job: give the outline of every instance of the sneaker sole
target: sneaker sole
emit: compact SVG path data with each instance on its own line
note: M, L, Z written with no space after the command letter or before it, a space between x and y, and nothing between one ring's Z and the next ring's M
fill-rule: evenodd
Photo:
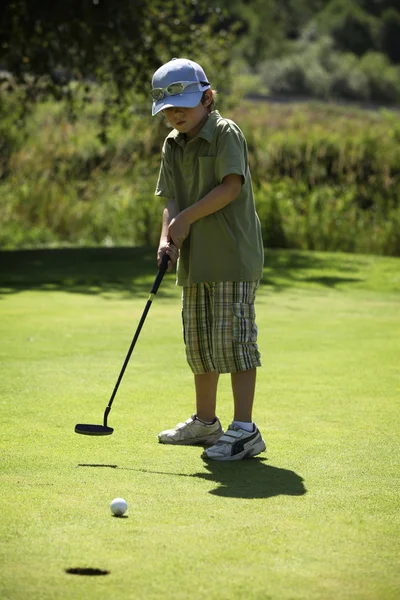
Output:
M263 439L259 442L250 448L242 452L232 456L209 456L205 451L203 458L220 461L232 461L239 460L252 457L258 455L266 450L266 445Z
M220 438L225 431L222 430L216 434L202 438L198 438L183 440L176 441L172 439L162 439L158 438L159 443L170 445L208 445L213 446Z

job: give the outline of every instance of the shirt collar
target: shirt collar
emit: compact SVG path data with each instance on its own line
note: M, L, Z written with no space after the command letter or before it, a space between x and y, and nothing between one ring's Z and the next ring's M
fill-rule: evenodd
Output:
M197 136L203 138L210 143L211 143L218 119L221 117L218 111L215 110L210 113L209 117L205 123L203 127Z
M217 121L220 117L219 111L215 110L210 113L210 114L207 120L200 131L196 137L200 137L211 143L214 132L216 127ZM178 132L178 131L174 129L168 134L167 138L174 140L181 146L185 146L187 142L185 135Z

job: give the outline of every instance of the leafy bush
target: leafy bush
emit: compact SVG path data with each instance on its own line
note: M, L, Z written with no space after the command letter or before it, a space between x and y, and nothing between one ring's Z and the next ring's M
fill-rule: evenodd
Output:
M330 80L330 74L324 66L323 61L326 52L330 45L326 39L321 42L306 45L300 44L296 52L280 59L274 59L265 61L258 70L262 82L269 90L270 94L299 95L313 96L323 98L328 96L331 85Z
M368 101L369 97L369 83L366 74L361 71L359 64L359 60L354 54L346 53L337 57L336 63L336 67L332 73L331 88L332 97L337 98L342 98L348 100Z
M379 103L382 102L388 102L393 105L400 97L400 68L391 65L386 55L375 52L371 52L366 54L359 60L359 69L364 75L368 84L368 100Z
M365 102L395 104L400 101L400 67L391 65L386 55L376 52L368 52L360 58L351 52L341 53L334 50L333 40L328 37L317 38L314 42L310 43L306 37L296 43L292 54L279 59L268 60L261 64L258 70L262 84L268 88L271 94L300 95L318 98L334 98Z
M364 210L358 205L357 198L358 193L356 186L351 186L346 189L329 185L319 186L310 191L302 184L288 179L275 183L265 183L256 190L255 196L257 209L262 225L264 244L268 247L371 253L400 256L400 207L391 209L386 216L379 215L373 210Z
M307 94L306 80L303 62L295 57L286 57L281 59L269 60L262 64L260 68L261 78L272 95L288 94L286 95Z

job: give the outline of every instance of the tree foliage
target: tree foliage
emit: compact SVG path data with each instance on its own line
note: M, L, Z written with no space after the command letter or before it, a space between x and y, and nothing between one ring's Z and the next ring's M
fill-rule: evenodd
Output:
M221 11L216 8L210 9L205 2L192 0L121 0L114 2L103 0L71 0L57 4L49 0L6 0L0 24L0 63L12 73L19 82L28 75L36 80L50 74L54 85L71 78L78 80L93 79L100 83L109 83L114 87L118 101L122 99L127 90L141 93L149 88L152 74L161 64L174 56L188 56L199 59L206 58L211 54L213 63L217 68L226 62L229 49L229 40Z
M357 3L350 0L332 0L320 18L326 32L330 34L334 40L337 49L344 52L348 51L360 56L370 50L377 49L376 36L376 32L378 24L376 19L362 10Z
M107 0L71 0L57 4L49 0L4 0L0 23L0 66L12 72L18 81L23 81L27 74L35 80L51 74L52 93L57 94L56 87L66 79L73 77L78 80L92 79L113 86L115 99L121 104L127 91L141 93L149 84L152 72L162 63L174 56L190 56L203 64L212 66L224 84L228 71L227 66L232 59L239 57L253 70L268 58L278 58L291 51L290 42L298 39L314 26L320 35L330 35L335 43L334 51L355 53L358 57L370 51L380 51L386 54L392 62L399 62L400 9L399 0L212 0L121 0L114 2Z
M383 13L382 17L381 46L382 50L389 58L394 63L400 64L400 12L393 8L389 8Z

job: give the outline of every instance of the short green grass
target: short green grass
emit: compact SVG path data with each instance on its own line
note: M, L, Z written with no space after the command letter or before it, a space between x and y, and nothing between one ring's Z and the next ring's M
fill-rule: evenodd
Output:
M297 252L266 252L265 276L258 296L257 313L263 368L259 370L255 418L267 442L266 455L237 463L204 463L199 447L166 447L157 443L156 432L188 417L193 409L192 377L186 365L181 339L180 294L172 275L166 276L138 341L109 418L115 434L101 439L74 434L76 422L100 422L155 276L154 251L119 248L18 252L0 252L0 395L2 427L1 452L0 597L4 600L128 599L393 600L400 596L399 539L400 260L367 256ZM221 379L218 413L225 426L230 422L232 406L228 376ZM118 495L129 501L128 518L112 518L108 503ZM109 573L97 576L67 574L67 569L98 569Z

